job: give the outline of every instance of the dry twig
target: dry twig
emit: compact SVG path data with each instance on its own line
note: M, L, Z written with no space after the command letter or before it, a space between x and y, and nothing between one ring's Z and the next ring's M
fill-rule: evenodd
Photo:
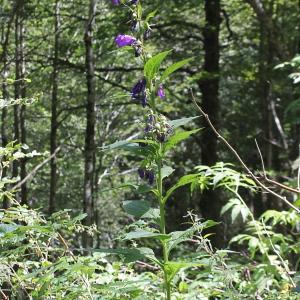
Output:
M36 174L36 172L46 164L53 158L55 157L57 153L61 150L61 147L58 147L53 153L52 155L47 158L39 164L22 180L12 187L12 190L15 190L19 188L32 177Z
M194 96L192 90L191 92L192 100L197 108L205 118L210 127L216 135L227 147L234 155L241 164L248 174L258 186L262 188L265 191L276 197L284 202L290 207L292 208L300 214L300 210L286 199L286 197L282 196L279 194L273 191L262 183L253 173L245 163L242 159L238 153L229 143L217 130L211 122L209 117L202 109L197 103ZM299 193L299 191L293 189L293 191ZM282 185L279 183L277 183L277 185Z

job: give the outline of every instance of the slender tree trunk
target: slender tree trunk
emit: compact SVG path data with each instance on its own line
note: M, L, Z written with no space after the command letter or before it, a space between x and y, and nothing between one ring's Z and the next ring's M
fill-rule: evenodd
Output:
M24 85L25 71L24 44L24 26L23 22L24 12L24 4L23 0L20 0L17 5L16 11L15 28L15 94L15 99L25 98L26 94L25 83ZM26 130L25 117L26 107L23 105L14 105L14 139L17 143L26 144ZM17 177L19 174L22 181L26 176L26 158L22 158L19 163L16 161L14 161L13 166L13 176ZM21 204L27 204L27 186L25 182L21 187L21 198L20 200Z
M25 28L24 23L25 7L23 2L21 7L20 22L20 42L19 40L20 46L20 73L21 71L20 77L21 81L20 82L20 88L21 98L25 99L26 95L26 87L24 79L26 76L26 71L25 52L24 54L25 48ZM22 145L26 145L26 106L22 105L20 108L20 131L21 137L20 137ZM20 176L22 181L26 177L27 173L26 168L27 158L22 158L20 162ZM28 204L27 186L26 181L21 187L21 204Z
M202 105L203 109L209 116L214 125L218 127L219 121L219 100L218 96L219 88L219 64L220 52L219 37L221 18L221 9L220 0L205 0L205 18L206 22L203 33L204 39L204 64L205 78L198 83L202 93ZM208 165L212 165L216 163L218 158L217 153L217 138L203 118L202 126L205 127L202 134L201 151L202 164ZM216 191L211 190L204 192L200 200L200 206L203 217L210 219L219 220L220 216L220 211L222 206L221 199ZM215 229L216 233L212 241L218 247L223 246L223 231L220 225Z
M21 7L20 3L18 3L16 8L15 27L15 80L16 80L14 85L15 89L15 99L17 99L21 98L21 87L20 83L21 73L21 50L20 39L21 23L20 18L21 20ZM15 104L14 109L14 140L18 143L20 143L20 106ZM19 162L14 160L13 165L13 169L12 173L13 177L17 177L19 174Z
M3 51L2 56L3 60L3 64L2 81L3 79L2 88L2 95L3 99L9 99L9 94L8 87L6 81L8 77L7 55L7 46L4 45L8 43L8 39L5 44L5 40L4 36L2 36L3 46ZM1 129L2 147L6 146L8 142L7 131L7 109L5 106L2 110L1 121ZM5 209L9 208L10 204L9 200L6 196L3 200L3 208ZM2 177L5 177L7 173L7 168L4 168L2 172ZM5 29L6 28L3 28L3 34ZM7 25L7 30L9 30L9 28Z
M85 219L85 225L92 225L94 221L93 196L94 173L95 165L94 167L95 159L95 84L95 66L93 48L93 32L95 23L95 19L97 0L90 0L89 9L89 15L84 37L85 48L86 52L86 73L87 91L86 114L86 123L85 146L85 163L84 186L84 194L83 209L87 216ZM91 248L93 243L92 237L84 233L83 238L83 248Z
M258 108L260 115L258 112L258 122L260 121L263 134L262 152L266 168L269 169L276 167L274 163L278 154L274 150L273 139L274 141L274 128L275 122L274 122L271 108L271 86L272 70L274 66L274 60L275 56L281 57L283 52L282 47L279 42L278 36L275 27L272 16L272 7L267 7L266 3L259 0L246 0L246 2L250 4L256 14L259 23L260 35L260 44L258 56L259 58L259 65L257 79L257 92ZM271 197L264 193L256 196L254 208L255 215L258 216L262 214L265 210L272 207L271 202Z
M57 147L57 131L58 127L57 114L58 90L58 81L59 71L58 67L59 53L59 42L60 36L59 32L60 28L60 0L55 0L55 20L54 33L55 37L53 66L52 83L52 92L51 115L51 122L50 145L50 151L52 155ZM55 211L55 200L57 185L57 166L56 157L51 158L50 166L51 170L50 185L49 211L50 214Z

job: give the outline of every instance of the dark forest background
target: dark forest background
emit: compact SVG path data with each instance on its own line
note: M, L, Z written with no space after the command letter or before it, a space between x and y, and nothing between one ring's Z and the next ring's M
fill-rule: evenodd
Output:
M129 91L142 74L142 69L129 52L117 50L113 39L118 33L128 33L128 10L121 6L117 8L109 1L98 1L93 28L88 27L90 1L43 1L27 0L8 1L2 0L0 10L0 64L2 101L9 99L25 99L30 105L4 107L1 112L1 132L2 146L13 140L23 144L24 153L36 151L32 158L24 158L14 164L10 171L12 176L24 179L44 158L56 153L55 157L22 186L18 194L18 200L32 208L40 208L46 214L69 208L74 216L83 211L87 213L86 225L96 224L100 233L93 241L95 247L115 245L118 232L128 221L121 207L121 200L135 197L131 190L117 189L120 185L137 182L138 159L121 153L103 152L100 148L116 141L136 137L141 129L142 108L131 100ZM151 35L146 49L155 53L167 49L173 49L165 65L182 59L194 57L190 63L175 73L165 88L167 97L159 109L170 119L199 115L191 99L190 88L213 123L240 154L257 176L261 176L262 166L255 139L260 147L268 175L277 181L296 187L297 175L293 162L297 160L300 140L299 97L300 89L289 75L295 71L296 61L289 63L300 52L300 0L221 0L159 1L143 1L144 12L158 11L151 22ZM175 193L169 204L167 226L171 231L184 227L184 216L188 210L198 214L204 218L224 222L214 229L213 243L222 248L237 231L225 217L220 217L221 208L228 200L228 195L218 189L190 194L187 187ZM217 139L202 117L187 125L185 129L201 127L202 131L181 145L171 160L176 169L174 181L181 176L192 171L196 165L213 165L219 161L234 163L237 170L242 170L232 154ZM245 192L244 198L257 217L270 208L285 209L283 202L266 194L253 194ZM288 194L289 200L295 200Z

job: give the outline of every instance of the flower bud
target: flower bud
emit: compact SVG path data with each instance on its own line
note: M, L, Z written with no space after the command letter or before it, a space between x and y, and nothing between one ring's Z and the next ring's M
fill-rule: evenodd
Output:
M138 169L138 174L141 179L144 179L145 175L145 171L141 168Z
M144 40L148 40L149 39L152 32L153 31L149 28L147 28L144 33L143 36Z

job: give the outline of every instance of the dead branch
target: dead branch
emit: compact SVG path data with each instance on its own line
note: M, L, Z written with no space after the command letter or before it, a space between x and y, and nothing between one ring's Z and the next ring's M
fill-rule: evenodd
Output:
M58 147L53 153L52 155L47 158L39 164L22 180L15 185L13 186L11 190L15 190L19 188L32 177L36 174L36 172L40 169L46 164L53 158L55 157L57 153L61 150L61 147Z
M258 186L262 188L263 190L267 192L286 203L288 206L292 208L300 214L300 210L286 199L286 197L282 196L279 194L273 191L262 183L261 181L257 179L257 178L245 163L237 152L229 143L217 130L211 122L209 117L202 109L197 103L194 96L192 90L191 92L192 100L197 108L205 118L210 127L216 135L218 139L220 139L234 155L241 164L248 174ZM300 192L296 190L298 194Z

